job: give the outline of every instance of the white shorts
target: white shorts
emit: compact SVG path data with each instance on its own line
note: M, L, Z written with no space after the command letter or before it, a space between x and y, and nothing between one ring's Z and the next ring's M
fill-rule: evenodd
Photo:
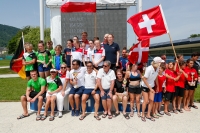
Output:
M51 96L55 96L53 95L57 96L57 93L55 93L51 95L47 92L51 92L49 91L46 92L46 97Z

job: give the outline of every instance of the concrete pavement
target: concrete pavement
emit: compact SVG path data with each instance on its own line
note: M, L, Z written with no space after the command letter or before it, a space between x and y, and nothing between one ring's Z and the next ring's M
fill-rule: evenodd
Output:
M58 118L56 117L54 121L48 121L49 117L43 121L35 121L36 114L34 113L28 117L20 120L15 119L21 114L22 114L22 110L20 102L0 102L0 132L5 133L23 133L27 132L52 133L56 132L57 133L74 133L78 132L95 133L105 133L103 132L112 133L119 133L117 132L124 133L162 133L198 133L200 130L200 103L195 103L199 109L193 109L189 112L187 112L176 114L172 113L172 116L168 116L164 115L163 117L158 119L154 122L147 120L146 122L142 122L140 118L138 118L135 112L134 117L127 120L123 117L122 113L116 118L111 119L105 118L98 121L94 119L93 114L88 114L88 116L82 121L79 120L78 117L71 117L71 113L67 112L66 111L62 118Z

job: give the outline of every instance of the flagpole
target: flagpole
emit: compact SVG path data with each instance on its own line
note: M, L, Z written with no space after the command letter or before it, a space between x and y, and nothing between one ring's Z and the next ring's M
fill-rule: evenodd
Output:
M22 35L23 45L24 52L25 54L25 50L24 41L23 33L22 31Z
M97 24L96 20L97 16L96 18L96 11L94 14L94 33L96 38L97 36L97 27L96 22Z
M177 62L177 57L173 43L171 37L170 33L168 31L168 33L170 40L170 41L172 45L173 50L175 57L175 58ZM177 63L179 68L180 69L179 63Z

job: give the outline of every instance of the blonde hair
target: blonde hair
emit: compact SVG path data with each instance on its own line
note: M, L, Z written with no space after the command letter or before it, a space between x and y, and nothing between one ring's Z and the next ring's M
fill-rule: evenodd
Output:
M159 68L159 63L157 63L154 61L152 61L151 64L152 66L157 68L158 66Z
M25 48L29 48L33 49L33 45L29 43L26 43Z
M55 48L55 50L62 50L62 47L59 43Z

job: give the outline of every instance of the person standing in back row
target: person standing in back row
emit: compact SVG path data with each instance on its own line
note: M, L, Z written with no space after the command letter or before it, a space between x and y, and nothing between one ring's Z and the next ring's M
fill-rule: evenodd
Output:
M108 44L106 45L104 45L105 53L105 60L107 60L111 62L111 67L109 67L113 70L117 69L115 68L118 67L119 59L119 53L120 49L118 44L114 42L113 43L114 37L112 34L109 34L108 37Z

